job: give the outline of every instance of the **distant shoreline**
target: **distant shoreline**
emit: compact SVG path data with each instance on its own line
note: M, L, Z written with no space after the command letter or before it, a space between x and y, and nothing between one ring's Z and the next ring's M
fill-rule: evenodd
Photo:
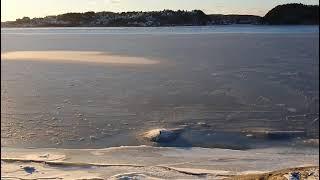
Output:
M292 4L286 4L277 6L269 11L264 17L253 15L243 15L231 14L227 15L219 14L205 14L203 11L199 10L186 11L182 10L175 11L171 10L155 11L141 12L143 11L124 12L118 13L105 11L99 12L90 11L82 13L76 13L72 12L63 14L56 15L37 18L33 18L25 17L11 21L1 22L1 27L165 27L188 26L200 26L223 25L241 25L245 24L249 25L319 25L319 5L306 5L294 3Z
M56 29L63 28L102 28L100 29L107 28L165 28L184 27L220 27L224 26L237 27L255 26L260 27L258 26L275 27L313 27L320 26L317 24L304 24L292 25L282 24L280 25L264 24L223 24L220 24L216 25L195 25L191 26L185 25L165 26L159 26L155 27L155 26L150 27L134 26L52 26L32 27L1 27L1 29L32 29L51 28L58 28Z

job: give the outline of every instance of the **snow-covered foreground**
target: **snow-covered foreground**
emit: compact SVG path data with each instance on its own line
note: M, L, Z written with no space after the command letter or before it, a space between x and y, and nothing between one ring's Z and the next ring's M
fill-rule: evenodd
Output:
M319 162L319 154L317 148L313 149L294 149L282 148L262 149L248 150L244 151L238 150L218 149L196 148L164 148L145 146L127 146L102 149L20 149L3 147L1 157L1 171L2 179L221 179L235 175L259 173L294 167L307 166L317 166Z

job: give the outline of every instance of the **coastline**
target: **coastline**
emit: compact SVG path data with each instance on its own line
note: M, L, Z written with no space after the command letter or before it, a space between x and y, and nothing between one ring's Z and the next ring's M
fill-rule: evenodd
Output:
M223 34L227 35L234 34L232 35L243 34L259 34L288 35L303 34L307 35L314 34L319 34L319 30L318 25L251 25L245 24L243 25L236 24L232 25L192 26L172 26L150 27L1 27L1 36L7 36L9 37L13 35L15 36L36 35L67 35L72 37L78 35L94 36L117 35L125 36L138 35L167 36L171 36L196 35L206 35Z
M272 174L277 175L282 175L291 172L290 168L305 167L296 169L302 172L318 172L319 155L317 150L307 149L272 148L266 149L239 150L221 149L195 148L175 148L143 146L124 146L101 149L43 149L33 148L27 149L3 147L3 151L1 155L2 178L18 178L27 177L31 179L36 178L91 179L118 179L127 178L150 179L166 179L170 178L179 179L223 179L227 178L236 179L248 179L248 177L264 176Z
M268 11L266 15L264 16L245 14L207 14L200 10L195 9L191 11L179 10L175 11L171 10L155 11L149 11L141 12L143 11L113 12L108 12L104 11L98 12L90 11L82 13L71 12L57 15L46 16L41 18L37 17L31 18L26 16L20 19L19 18L14 21L9 21L1 22L2 26L13 26L11 27L26 26L40 27L47 26L61 26L65 27L76 26L93 26L116 27L126 26L135 27L152 27L189 25L187 26L208 25L217 25L221 24L225 25L230 24L275 24L273 25L290 24L294 25L303 24L319 24L318 5L306 5L299 3L290 3L288 4L279 5ZM286 15L281 14L285 12Z
M310 27L319 26L319 24L214 24L210 25L173 25L153 26L15 26L17 27L9 26L2 26L1 29L40 29L45 28L43 29L50 28L58 29L63 28L76 28L74 29L83 28L102 28L100 29L107 28L181 28L185 27L186 28L205 27L248 27L249 26L258 27L305 27L303 26Z

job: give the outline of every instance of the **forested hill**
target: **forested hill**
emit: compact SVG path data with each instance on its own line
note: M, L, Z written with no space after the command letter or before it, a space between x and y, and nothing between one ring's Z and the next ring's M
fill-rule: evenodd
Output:
M317 5L307 5L299 4L293 3L295 4L289 4L281 5L277 6L268 12L263 18L263 23L275 25L285 24L300 25L319 24L319 6Z

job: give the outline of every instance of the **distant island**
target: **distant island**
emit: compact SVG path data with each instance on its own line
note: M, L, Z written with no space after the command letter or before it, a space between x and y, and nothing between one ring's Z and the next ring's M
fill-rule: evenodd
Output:
M293 3L295 4L291 4L279 5L271 10L263 17L252 15L234 15L206 14L200 10L184 11L179 10L177 11L168 10L145 12L123 12L119 13L111 12L91 12L93 11L82 13L69 13L53 16L48 16L41 18L34 18L24 17L15 21L0 22L2 27L125 27L148 27L171 26L193 26L216 25L241 24L255 24L257 25L262 24L279 25L283 24L302 25L314 25L319 24L319 5L306 5Z

